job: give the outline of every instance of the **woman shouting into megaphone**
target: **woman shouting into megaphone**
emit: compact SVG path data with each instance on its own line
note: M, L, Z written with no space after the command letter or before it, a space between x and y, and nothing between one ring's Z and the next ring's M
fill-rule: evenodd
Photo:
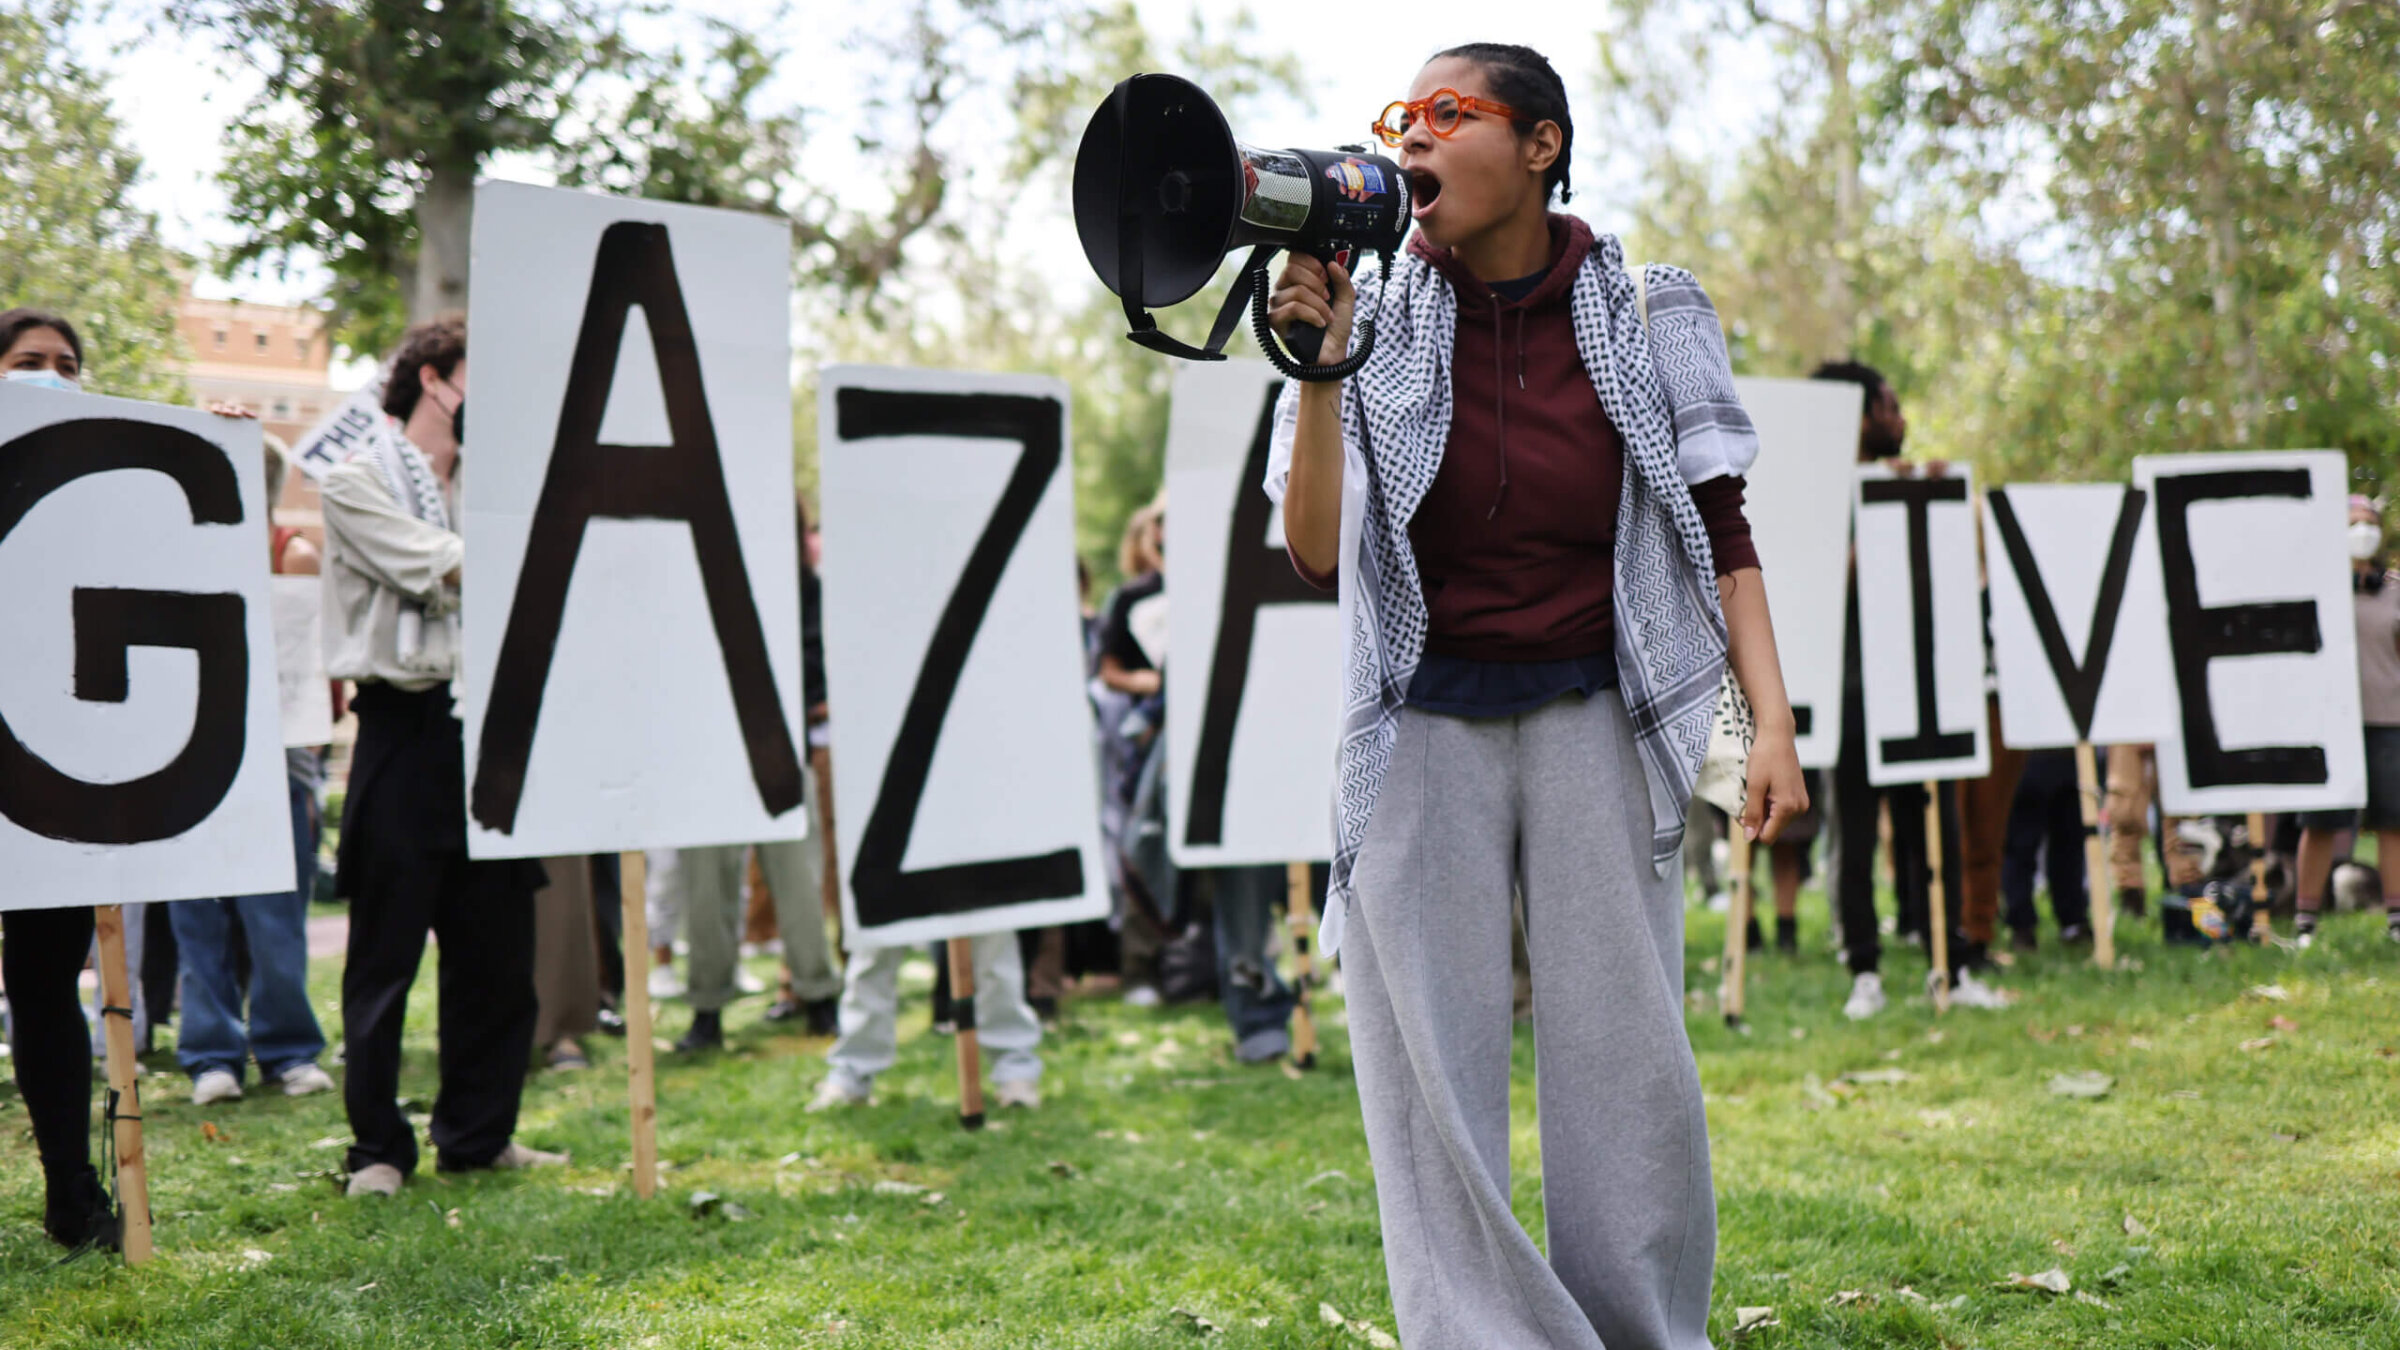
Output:
M1573 128L1561 80L1544 57L1524 47L1476 43L1439 53L1373 126L1405 168L1418 233L1375 303L1380 342L1357 375L1340 383L1292 383L1280 402L1266 490L1281 502L1293 563L1317 585L1338 585L1348 651L1336 808L1336 857L1323 945L1344 955L1352 1039L1401 1340L1412 1349L1705 1350L1716 1220L1701 1090L1684 1023L1679 843L1728 665L1757 717L1741 820L1745 839L1770 842L1807 803L1757 558L1740 505L1758 440L1735 394L1717 315L1691 273L1655 264L1629 274L1619 242L1548 206L1566 195ZM1512 894L1520 895L1533 984L1549 1258L1512 1218L1509 1170ZM1323 326L1322 364L1346 356L1359 291L1341 267L1295 255L1275 283L1272 322Z

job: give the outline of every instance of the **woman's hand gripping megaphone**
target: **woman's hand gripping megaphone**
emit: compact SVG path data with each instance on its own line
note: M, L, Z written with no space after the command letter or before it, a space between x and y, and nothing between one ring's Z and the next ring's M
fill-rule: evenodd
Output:
M1276 280L1270 296L1269 321L1276 335L1290 344L1294 324L1308 325L1324 331L1314 359L1315 365L1328 366L1342 362L1348 355L1357 294L1348 272L1339 262L1323 261L1304 253L1290 253Z

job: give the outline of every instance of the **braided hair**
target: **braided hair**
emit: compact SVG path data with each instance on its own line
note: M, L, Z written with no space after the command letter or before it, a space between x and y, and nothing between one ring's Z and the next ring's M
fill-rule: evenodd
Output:
M1561 203L1571 200L1570 167L1574 130L1563 81L1548 59L1528 46L1497 43L1469 43L1438 51L1432 59L1462 59L1481 67L1494 98L1518 112L1513 124L1519 135L1530 133L1541 121L1556 123L1561 133L1560 153L1544 175L1545 191L1556 190Z

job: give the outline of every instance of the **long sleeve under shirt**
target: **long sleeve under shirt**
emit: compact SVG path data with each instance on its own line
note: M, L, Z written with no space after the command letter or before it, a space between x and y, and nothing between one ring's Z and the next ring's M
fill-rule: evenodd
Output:
M1439 473L1409 525L1428 613L1425 652L1405 698L1412 707L1459 716L1505 716L1533 710L1570 691L1589 694L1614 686L1614 544L1625 464L1622 440L1603 410L1577 347L1569 303L1574 279L1594 241L1589 226L1575 216L1551 216L1552 258L1546 269L1516 281L1487 284L1419 237L1409 246L1448 278L1457 293L1458 319L1451 374L1453 416ZM1742 507L1744 479L1722 476L1690 487L1710 537L1717 575L1759 566ZM1322 587L1332 580L1302 568L1303 576Z

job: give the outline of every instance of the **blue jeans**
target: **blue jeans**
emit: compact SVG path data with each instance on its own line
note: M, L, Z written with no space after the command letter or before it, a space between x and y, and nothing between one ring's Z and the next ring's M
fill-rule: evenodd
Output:
M1279 865L1209 869L1202 874L1213 887L1214 929L1221 999L1237 1044L1261 1032L1285 1029L1298 999L1268 957L1268 945L1286 898L1286 869Z
M254 1056L269 1082L300 1065L314 1061L327 1044L307 996L306 896L312 891L318 838L313 797L305 784L289 782L297 889L280 894L177 902L169 910L181 956L181 1020L176 1053L181 1066L195 1078L208 1070L224 1070L242 1078L247 1060ZM238 913L251 958L252 972L245 1032L243 992L235 980L230 921Z

